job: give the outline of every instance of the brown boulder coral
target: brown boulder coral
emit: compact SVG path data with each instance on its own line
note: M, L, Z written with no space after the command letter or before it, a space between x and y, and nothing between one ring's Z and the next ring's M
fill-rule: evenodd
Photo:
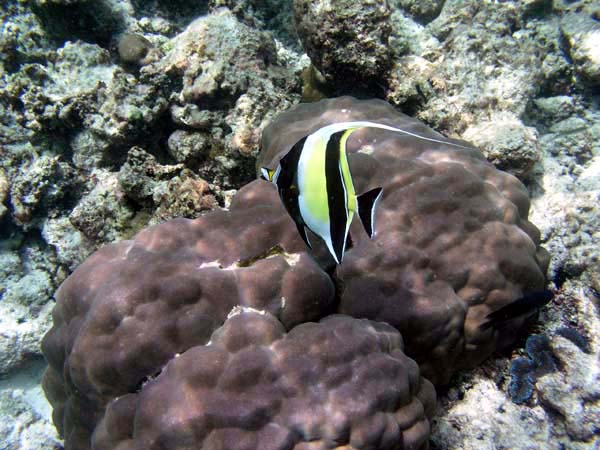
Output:
M376 212L376 237L370 241L356 220L351 229L354 246L334 273L340 301L337 312L390 323L403 333L408 354L417 360L425 376L437 384L446 382L456 369L475 366L499 347L510 345L526 318L518 318L498 332L479 328L488 314L529 292L543 289L549 254L539 246L539 231L527 219L529 204L528 193L522 183L512 175L496 170L476 148L461 148L376 129L362 129L353 133L347 142L348 158L357 193L383 185L383 195ZM439 140L445 138L416 120L397 112L392 106L380 100L358 101L347 96L310 104L303 104L281 115L264 131L259 166L274 167L282 156L302 137L329 123L358 120L367 120L391 125L422 136ZM446 139L450 143L468 146L465 142Z
M303 245L295 236L295 229L288 227L284 212L273 207L279 200L267 183L260 183L252 189L241 189L229 211L212 212L195 220L176 219L142 231L133 239L104 247L87 259L62 285L57 293L57 304L53 312L54 325L44 338L43 351L50 365L45 375L44 387L53 407L54 422L64 438L66 449L89 449L89 438L108 403L115 398L136 391L143 382L158 372L176 354L206 343L214 330L222 324L233 307L240 305L264 310L273 314L288 328L307 321L316 320L333 310L334 286L330 279L307 253L294 253Z
M402 353L402 338L390 325L337 315L327 317L319 322L301 324L286 334L283 325L270 314L239 308L213 334L209 344L192 348L169 362L158 377L144 385L140 392L122 396L111 403L93 438L93 448L100 450L138 450L198 448L218 450L234 449L238 450L367 449L421 448L428 444L430 414L435 406L435 395L432 384L419 377L418 365Z

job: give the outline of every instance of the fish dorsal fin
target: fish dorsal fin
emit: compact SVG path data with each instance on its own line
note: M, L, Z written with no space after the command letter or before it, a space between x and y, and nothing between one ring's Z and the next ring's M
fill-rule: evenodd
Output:
M405 130L397 127L369 121L351 121L347 122L337 122L326 126L319 130L329 134L332 134L337 131L351 130L352 132L360 128L375 128L393 131L422 140L451 146L466 149L471 149L474 147L465 146L452 142L444 138L440 139L424 136L418 133Z
M383 191L383 187L378 187L362 194L357 197L358 209L359 216L365 230L371 239L374 235L374 215L376 205L381 196Z

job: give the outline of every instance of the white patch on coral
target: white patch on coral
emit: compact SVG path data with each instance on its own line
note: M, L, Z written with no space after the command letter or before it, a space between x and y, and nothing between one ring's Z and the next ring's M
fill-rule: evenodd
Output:
M214 261L209 262L205 262L199 265L198 268L199 269L212 268L223 268L217 260Z
M358 151L358 153L362 153L364 154L371 155L372 154L374 150L374 146L370 144L366 144L368 145L363 145ZM375 143L375 141L372 142Z
M297 253L294 253L290 254L286 252L282 252L280 253L276 253L268 255L264 260L273 259L273 258L282 257L290 267L292 267L296 266L300 259L301 255L301 254Z
M288 264L288 265L292 267L296 266L299 261L301 256L299 253L295 253L291 254L283 253L282 255Z
M245 306L235 305L228 314L227 316L227 320L237 315L244 313L254 313L262 315L266 315L268 311L264 310L261 310L250 307Z

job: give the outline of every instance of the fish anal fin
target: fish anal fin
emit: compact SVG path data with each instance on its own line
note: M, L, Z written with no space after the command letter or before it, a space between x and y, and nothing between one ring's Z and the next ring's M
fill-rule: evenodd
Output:
M311 245L309 240L306 226L302 223L295 221L298 231L301 237L307 246L311 249L312 249L312 245Z
M382 186L368 191L358 196L357 195L358 210L358 214L365 230L371 239L374 235L374 226L375 208L377 203L381 196L383 191Z
M354 246L353 240L350 233L348 233L346 238L346 242L344 250L346 251L350 249Z

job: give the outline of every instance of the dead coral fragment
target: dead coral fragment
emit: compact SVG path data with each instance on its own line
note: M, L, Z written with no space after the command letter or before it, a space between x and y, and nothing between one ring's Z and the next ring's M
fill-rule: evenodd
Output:
M152 61L157 59L157 53L150 41L141 35L137 34L133 34L125 33L120 39L117 47L119 56L122 61L126 63L141 66L147 64Z

